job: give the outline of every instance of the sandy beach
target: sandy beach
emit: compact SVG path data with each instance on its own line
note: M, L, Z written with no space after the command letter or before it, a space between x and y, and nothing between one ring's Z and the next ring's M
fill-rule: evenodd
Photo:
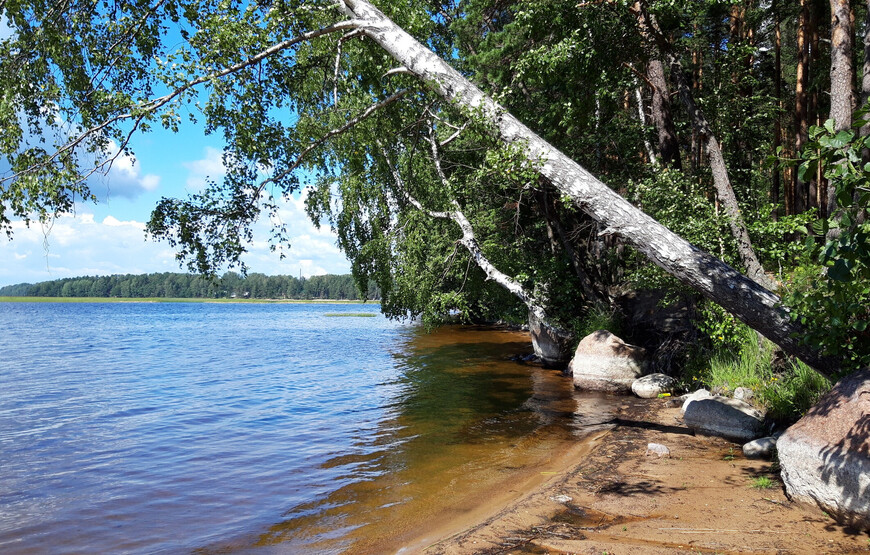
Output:
M437 540L423 545L425 537L402 551L432 554L507 554L580 553L584 554L669 553L870 553L870 534L839 526L818 508L791 502L785 494L773 462L744 459L740 445L720 438L695 436L681 423L679 408L668 407L666 401L627 398L618 411L615 428L596 439L590 448L578 450L568 465L508 504L498 495ZM646 454L648 443L660 443L671 449L669 458Z

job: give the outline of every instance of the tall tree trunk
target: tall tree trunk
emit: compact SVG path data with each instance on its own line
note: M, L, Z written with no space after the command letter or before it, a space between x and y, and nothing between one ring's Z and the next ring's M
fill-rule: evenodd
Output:
M774 19L774 31L775 35L774 50L774 62L775 66L774 85L774 95L776 99L780 113L777 113L774 123L774 127L773 148L775 156L779 156L779 150L782 144L782 134L781 113L783 106L782 96L781 39L781 31L778 10L778 0L772 0L771 12ZM781 172L778 165L774 165L773 169L771 195L770 195L774 208L772 212L772 220L777 221L779 216L778 207L780 201L781 181Z
M809 16L808 0L800 0L801 10L799 16L797 32L797 56L795 98L795 152L798 157L808 139L808 112L809 56L808 36ZM792 214L803 213L806 209L806 196L804 192L804 185L797 176L797 172L793 172L794 180L792 187Z
M807 31L809 58L808 75L818 74L821 66L820 35L820 11L818 3L813 0L810 7ZM806 210L814 209L821 210L824 204L819 198L822 170L823 165L819 164L815 175L810 178L804 185L804 190L806 198ZM810 86L808 96L807 118L809 122L813 122L814 125L822 125L823 121L820 111L819 96L819 87Z
M854 75L852 56L853 47L852 42L852 13L849 0L830 0L831 12L831 49L830 90L831 104L830 117L835 123L835 129L840 130L848 129L851 124L854 98L852 86Z
M864 54L864 59L862 71L861 92L861 100L862 106L866 106L870 101L870 0L866 0L866 14L864 24L864 34L863 38ZM862 151L862 162L865 164L870 162L870 148L864 148ZM870 135L870 122L860 128L860 135L865 137ZM859 223L865 223L867 216L867 212L866 207L858 215ZM856 191L856 195L860 194Z
M641 33L650 40L654 40L669 65L670 74L692 123L705 147L712 173L717 199L726 214L732 235L736 242L737 250L748 276L764 287L772 287L773 283L766 274L755 252L739 207L737 199L731 184L723 155L715 134L694 99L691 88L684 75L682 65L678 57L672 50L650 15L639 1L634 7Z
M864 59L862 71L861 92L861 100L862 106L867 105L870 100L870 0L866 0L866 13L864 25L863 47L864 49ZM860 135L865 137L870 135L870 122L860 127ZM870 162L870 149L865 148L862 152L862 161L865 163Z
M678 141L671 111L669 91L662 62L658 59L653 59L648 62L647 74L652 90L652 97L651 116L657 129L659 150L662 160L665 165L678 170L682 168Z
M363 0L337 0L363 31L369 37L407 70L431 86L439 95L488 119L501 140L508 144L522 148L529 160L536 164L539 172L589 216L598 221L608 232L619 236L681 282L708 297L778 345L787 353L798 357L823 372L830 374L835 363L800 343L801 329L781 306L779 297L724 263L687 242L635 207L575 162L548 143L495 102L448 64L390 20L370 3Z
M647 138L645 131L647 125L642 93L640 85L635 88L635 97L637 105L638 115L639 120L644 131L643 136L643 140L647 156L649 163L654 165L658 163L657 157L653 149L651 144Z
M854 103L853 82L855 77L852 58L853 44L853 15L849 0L830 0L831 12L831 63L830 76L831 82L830 89L831 105L830 118L834 120L835 130L847 130L851 126ZM829 217L835 216L836 210L835 187L829 187L826 196L826 212ZM836 228L832 228L828 233L829 238L836 236Z

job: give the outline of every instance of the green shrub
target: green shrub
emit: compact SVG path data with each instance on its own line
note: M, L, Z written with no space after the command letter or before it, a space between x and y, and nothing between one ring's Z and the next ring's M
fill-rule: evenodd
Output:
M804 229L807 235L805 246L808 260L802 273L805 279L794 282L784 298L798 319L809 330L803 339L810 346L842 360L844 374L870 363L870 236L870 219L865 219L870 199L870 163L862 164L861 149L870 148L870 137L861 137L853 130L836 130L831 119L823 127L811 127L810 132L811 141L803 153L798 175L812 175L820 165L835 192L836 206L834 213L814 223L811 230Z

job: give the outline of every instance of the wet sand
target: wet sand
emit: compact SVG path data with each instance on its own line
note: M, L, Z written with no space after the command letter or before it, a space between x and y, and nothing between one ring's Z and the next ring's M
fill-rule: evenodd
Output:
M679 408L667 408L665 401L626 398L617 414L615 428L568 455L568 464L539 484L532 484L521 496L506 502L502 491L460 520L434 527L426 537L408 544L403 553L450 554L539 554L548 553L616 554L635 553L870 553L870 534L841 527L815 507L794 503L787 498L772 462L744 459L740 446L720 438L693 436L679 418ZM649 442L662 443L670 448L669 459L645 455ZM772 488L758 489L752 485L763 475L772 479Z

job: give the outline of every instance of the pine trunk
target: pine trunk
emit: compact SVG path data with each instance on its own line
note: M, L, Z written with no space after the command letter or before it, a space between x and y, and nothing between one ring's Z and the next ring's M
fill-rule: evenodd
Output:
M648 62L647 75L652 88L652 110L651 115L657 130L660 157L666 166L676 169L682 169L678 140L671 112L669 91L662 62L656 58Z

